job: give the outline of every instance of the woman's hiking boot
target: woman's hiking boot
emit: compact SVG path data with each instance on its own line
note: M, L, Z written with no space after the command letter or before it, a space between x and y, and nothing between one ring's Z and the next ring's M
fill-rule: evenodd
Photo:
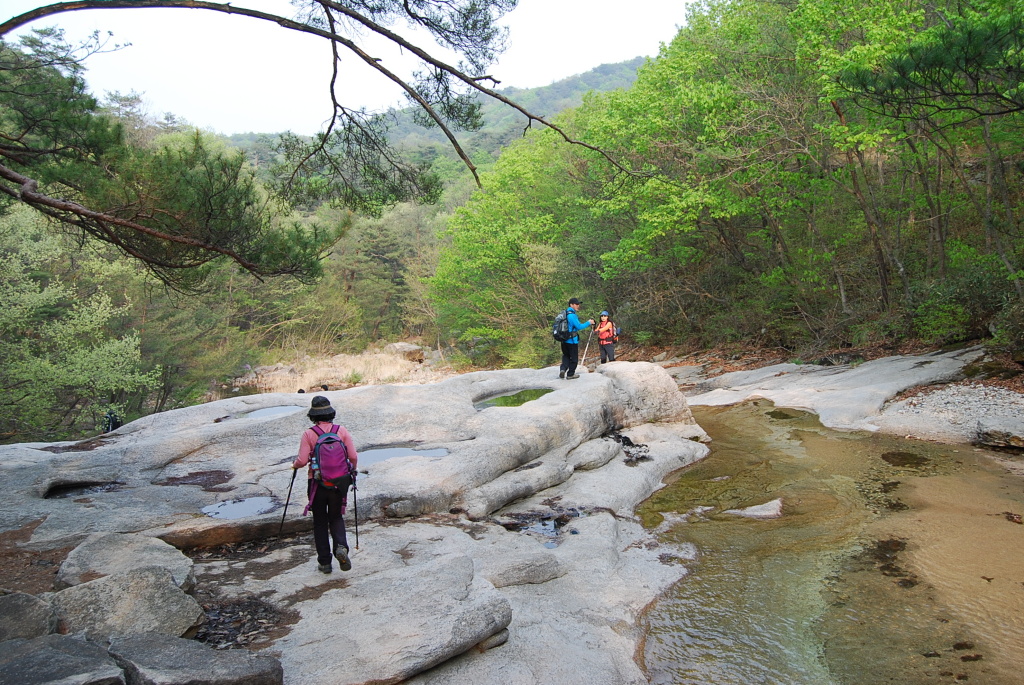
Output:
M329 563L327 564L318 564L318 569L321 573L328 574L332 573L332 567Z
M343 547L338 547L334 553L334 555L337 559L339 563L339 567L341 571L347 571L351 570L351 562L349 558L347 548Z

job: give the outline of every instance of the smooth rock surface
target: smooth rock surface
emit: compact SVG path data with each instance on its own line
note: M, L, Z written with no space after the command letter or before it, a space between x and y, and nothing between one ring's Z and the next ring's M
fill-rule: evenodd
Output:
M279 662L272 657L255 655L245 650L214 650L196 641L170 637L166 635L149 633L112 639L108 652L124 671L128 685L282 685L284 672Z
M287 682L308 685L342 685L368 682L396 683L466 651L508 627L512 614L509 602L488 583L475 577L472 558L461 555L450 555L437 558L417 566L413 574L403 568L383 572L367 578L355 578L346 588L328 591L332 601L322 601L327 595L301 609L310 611L315 620L301 622L274 646L288 670Z
M0 643L0 683L5 685L126 685L122 671L104 649L92 643L64 635L48 635L40 638L11 640Z
M684 574L679 550L661 544L632 517L636 505L662 486L665 475L707 455L706 439L671 378L656 364L618 362L568 383L557 378L558 368L478 372L423 386L373 386L326 392L361 450L394 446L445 449L447 455L396 457L362 467L358 493L361 539L348 573L321 574L306 543L274 547L263 556L214 558L195 564L197 584L217 602L263 600L287 616L286 635L276 635L264 653L280 658L288 685L383 682L423 677L434 683L543 682L640 683L644 677L632 659L642 632L636 621L645 606ZM283 393L234 398L144 418L89 443L0 446L0 477L9 478L11 499L0 502L0 530L31 530L30 549L75 544L96 533L138 533L180 546L209 545L276 535L281 521L281 508L224 520L203 516L202 510L216 504L243 509L257 498L284 503L309 397ZM551 389L550 393L521 406L475 409L478 401L527 389ZM47 595L68 616L76 594L124 576L118 573ZM629 466L618 443L606 436L615 430L648 447L650 457ZM113 624L100 611L98 626L75 621L79 630L117 633L175 629ZM284 531L309 529L294 492ZM133 605L99 598L93 606ZM161 569L164 587L181 592ZM140 615L152 616L157 609L137 607ZM349 541L354 539L350 505Z
M891 411L883 415L883 408L892 397L909 388L953 381L963 378L963 367L985 355L979 347L947 352L939 352L914 356L896 356L870 361L854 366L829 366L781 364L754 370L729 373L701 382L687 393L689 405L716 406L733 404L762 397L771 401L777 406L816 412L824 426L840 429L876 431L884 427L889 432L901 433L900 422Z

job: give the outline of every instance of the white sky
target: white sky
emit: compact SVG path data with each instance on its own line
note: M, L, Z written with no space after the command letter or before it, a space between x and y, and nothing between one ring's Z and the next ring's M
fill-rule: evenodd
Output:
M148 111L157 116L169 111L196 125L223 133L292 131L306 135L318 131L331 110L326 90L330 75L328 42L259 20L196 9L117 9L70 12L38 20L30 27L61 26L69 39L83 38L94 30L114 32L113 42L132 45L111 54L94 55L85 62L87 81L96 96L111 91L143 93ZM661 43L670 41L685 18L685 0L520 0L518 7L500 22L511 27L507 50L490 72L506 86L526 88L546 85L604 64L657 54ZM392 104L405 105L399 88L375 75L355 57L343 58L352 71L339 74L347 94L342 104L378 109ZM51 0L0 0L0 21L34 8L51 4ZM294 12L286 0L236 0L231 4L291 16ZM367 50L394 71L407 76L399 51L380 44ZM430 50L423 39L412 41Z

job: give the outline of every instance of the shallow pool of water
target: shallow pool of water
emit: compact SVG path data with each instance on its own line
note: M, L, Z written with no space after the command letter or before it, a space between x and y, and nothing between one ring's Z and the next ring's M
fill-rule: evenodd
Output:
M418 449L412 445L394 446L362 450L358 452L358 466L360 470L365 466L381 462L387 459L410 456L433 457L440 457L447 456L448 450L444 448L424 449Z
M822 428L815 418L760 402L729 408L693 408L695 417L713 439L709 458L674 475L674 480L638 510L648 526L663 524L663 514L690 515L686 521L661 526L664 542L695 545L699 552L686 577L650 608L643 662L653 684L746 685L751 683L863 685L962 682L1008 685L1021 682L1024 657L1024 528L1005 513L1024 513L1024 480L1010 475L985 453L969 446L948 446L862 433L840 433ZM782 497L782 518L755 521L723 512L763 503Z
M283 406L269 407L245 413L239 415L238 418L249 419L267 418L272 417L290 415L306 409L303 407L287 405Z
M269 513L280 508L284 505L274 497L261 496L255 497L229 500L202 508L201 512L213 518L234 519Z
M495 396L478 401L474 403L474 408L480 410L492 407L517 407L552 392L552 388L534 388Z

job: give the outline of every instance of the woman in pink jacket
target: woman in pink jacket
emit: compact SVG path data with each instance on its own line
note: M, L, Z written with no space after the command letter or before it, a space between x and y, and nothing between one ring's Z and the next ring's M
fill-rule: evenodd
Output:
M307 491L310 501L308 508L312 510L314 539L319 572L332 573L332 552L343 572L351 569L344 517L348 489L352 485L358 457L351 435L344 427L333 423L336 413L326 397L318 395L312 398L311 407L307 415L314 426L306 430L301 437L298 455L293 464L294 470L309 465ZM318 436L326 432L332 432L338 435L344 445L350 465L350 474L329 483L314 478L314 465L311 461Z

